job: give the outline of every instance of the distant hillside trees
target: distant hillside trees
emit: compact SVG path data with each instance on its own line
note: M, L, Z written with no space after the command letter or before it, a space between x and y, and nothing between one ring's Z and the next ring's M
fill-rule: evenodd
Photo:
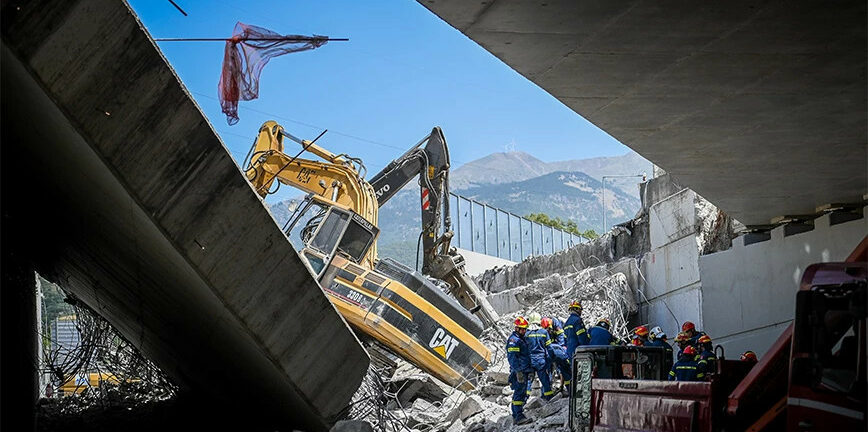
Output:
M583 232L579 230L576 223L571 220L563 220L557 216L553 218L543 213L531 213L524 217L531 221L536 222L542 225L551 227L562 230L562 231L590 239L595 239L600 236L592 229L589 229Z

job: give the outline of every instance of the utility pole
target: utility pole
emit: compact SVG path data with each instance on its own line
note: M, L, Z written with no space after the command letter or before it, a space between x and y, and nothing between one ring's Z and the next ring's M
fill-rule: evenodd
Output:
M604 221L603 222L603 229L599 236L601 236L607 232L608 232L607 219L605 203L605 194L606 190L605 183L607 178L628 178L641 177L643 182L646 181L646 173L643 172L642 174L630 175L614 175L602 176L602 209Z

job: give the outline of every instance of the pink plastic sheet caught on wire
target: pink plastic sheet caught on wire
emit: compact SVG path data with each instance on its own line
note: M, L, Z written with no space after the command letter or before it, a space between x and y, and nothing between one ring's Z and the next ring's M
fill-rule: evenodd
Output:
M266 29L238 22L235 27L232 38L226 41L221 77L218 86L218 94L222 110L227 117L228 125L235 125L239 120L237 109L239 100L250 100L258 98L259 86L259 78L262 70L271 58L290 53L314 49L327 43L329 37L319 36L282 35Z

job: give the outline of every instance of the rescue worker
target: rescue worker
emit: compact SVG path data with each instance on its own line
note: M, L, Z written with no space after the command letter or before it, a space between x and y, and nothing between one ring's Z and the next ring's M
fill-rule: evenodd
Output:
M682 326L682 331L688 336L689 345L696 347L698 347L698 339L702 336L706 335L706 333L701 331L697 331L694 324L690 321L685 321Z
M684 350L679 359L679 361L674 364L669 374L669 381L703 381L705 378L705 371L703 365L699 364L695 359L697 354L695 348L691 346L687 346Z
M601 319L596 324L596 325L588 329L589 339L589 345L595 346L598 345L618 345L610 331L611 322L607 319Z
M667 336L659 326L657 326L651 329L650 334L649 342L646 346L658 346L664 348L664 360L666 364L666 368L670 368L673 363L673 348L667 341Z
M524 416L523 409L528 396L527 389L527 383L533 371L531 364L530 351L527 342L525 338L528 327L528 321L524 318L520 316L514 322L515 327L514 331L507 340L506 348L507 354L507 359L510 369L510 373L508 381L513 391L512 400L512 415L514 424L522 424L529 423L531 420Z
M716 357L713 351L712 339L708 335L704 335L697 339L698 345L697 350L699 354L697 357L697 361L703 364L707 373L714 373L717 371L716 364Z
M589 344L589 338L583 321L581 316L582 308L581 302L577 300L572 302L569 307L570 315L564 324L564 329L566 341L566 347L567 357L572 359L574 352L577 347Z
M531 327L527 332L525 336L530 353L531 365L540 381L542 397L545 401L551 399L553 395L551 384L550 369L549 348L552 342L546 329L541 328L541 318L539 313L534 312L530 316L528 320ZM534 380L532 376L527 380L527 391L528 397L531 393L532 385Z
M755 364L759 361L756 355L753 351L746 351L746 352L742 354L740 360L746 362L753 363L751 364Z
M554 317L544 317L541 321L541 326L549 331L550 338L551 338L553 343L559 344L565 348L566 346L566 341L564 333L563 324L558 318Z
M570 360L567 356L566 351L564 332L561 322L556 318L550 317L546 317L541 319L541 327L547 330L552 341L549 347L550 360L552 361L553 366L558 368L563 381L563 390L568 393L568 387L571 382L571 373Z
M678 359L680 357L686 347L689 346L689 338L685 332L681 332L676 336L675 341L679 348L677 355Z
M633 337L630 343L635 346L644 346L648 343L648 339L649 331L647 327L640 325L633 330Z

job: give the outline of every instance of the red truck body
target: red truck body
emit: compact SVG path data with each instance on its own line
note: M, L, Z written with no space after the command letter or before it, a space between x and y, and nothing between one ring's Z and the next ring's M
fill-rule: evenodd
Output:
M866 329L866 293L868 282L868 238L866 236L846 262L814 264L805 270L797 297L794 321L753 368L744 362L721 359L710 382L674 382L651 380L604 379L594 377L590 381L590 421L580 421L580 416L571 412L571 426L574 430L589 429L593 431L632 431L691 432L784 430L791 431L866 431L866 347L868 340ZM575 383L583 381L574 376Z

